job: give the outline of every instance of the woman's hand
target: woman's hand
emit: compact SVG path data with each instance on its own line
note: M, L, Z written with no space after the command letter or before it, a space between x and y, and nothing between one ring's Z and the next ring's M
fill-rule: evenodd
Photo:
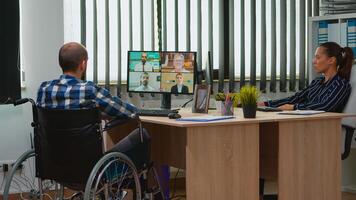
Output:
M284 104L284 105L277 107L283 110L294 110L294 104Z
M259 102L258 101L257 106L265 106L265 103L263 102Z

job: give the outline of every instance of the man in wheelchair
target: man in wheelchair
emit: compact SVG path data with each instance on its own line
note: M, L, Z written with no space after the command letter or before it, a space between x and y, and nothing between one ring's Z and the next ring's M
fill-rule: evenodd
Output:
M124 102L120 98L111 95L107 89L97 86L94 82L82 80L87 70L88 54L86 48L78 43L72 42L63 45L59 51L59 64L63 72L63 74L57 79L50 81L46 81L41 84L38 90L37 101L37 106L44 108L57 109L78 109L90 106L96 106L105 114L112 117L127 118L134 118L137 110L135 106L129 103ZM143 141L141 143L141 136L137 128L108 151L114 151L121 152L129 156L139 169L143 163L149 159L148 149L149 145L150 137L146 130L142 128L142 137ZM89 100L93 102L88 104Z
M17 100L14 105L18 105L28 102L32 104L34 136L31 148L20 156L15 163L6 179L4 190L4 200L9 200L10 193L14 192L21 199L30 199L41 200L46 196L52 199L53 195L61 199L82 199L86 200L109 199L125 200L130 199L138 200L159 199L165 199L157 174L150 160L150 136L142 127L136 114L136 107L123 101L119 98L111 95L107 89L99 87L94 82L82 80L86 70L88 58L87 50L80 44L72 42L62 46L59 52L59 63L64 73L58 79L43 82L38 89L37 101L27 98ZM138 121L139 127L107 151L103 153L102 132L118 124L112 121L103 127L101 121L103 113L116 119L134 119ZM69 198L65 198L65 191L63 186L79 192ZM26 169L17 177L17 169ZM148 184L148 177L152 177L154 182ZM128 194L131 190L133 199Z
M59 51L59 64L63 72L59 78L51 81L46 81L41 84L38 90L36 105L41 108L55 110L76 110L86 108L98 108L102 114L115 118L130 119L137 119L136 113L137 109L134 105L123 101L118 96L112 96L108 90L98 86L94 83L90 81L85 81L83 78L86 72L87 67L88 55L86 48L78 43L72 42L63 45ZM149 145L150 147L150 137L146 130L140 126L106 152L107 153L114 152L118 152L122 153L130 159L140 174L140 170L147 172L151 171L150 160ZM118 164L113 168L119 168L119 170L115 169L109 169L105 171L107 179L115 179L116 175L110 174L111 172L117 170L120 176L124 170L125 167ZM61 183L69 188L76 188L76 184ZM122 183L117 182L115 187L120 187ZM162 191L159 189L157 193L163 195ZM157 182L157 173L153 172ZM136 197L140 200L139 196L136 190ZM137 191L137 179L136 177L136 189ZM141 192L146 193L143 189ZM110 163L110 159L106 162ZM121 192L120 195L125 196ZM147 187L147 185L140 188ZM138 177L142 175L138 174Z

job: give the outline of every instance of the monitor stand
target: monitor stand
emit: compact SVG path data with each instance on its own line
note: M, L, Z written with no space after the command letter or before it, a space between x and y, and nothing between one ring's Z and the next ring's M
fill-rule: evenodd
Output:
M171 109L171 94L169 93L162 93L161 105L161 109Z

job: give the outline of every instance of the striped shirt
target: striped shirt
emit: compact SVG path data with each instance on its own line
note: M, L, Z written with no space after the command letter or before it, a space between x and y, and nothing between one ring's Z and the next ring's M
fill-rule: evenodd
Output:
M319 77L313 80L310 85L306 88L298 92L294 95L289 97L277 100L268 101L266 104L271 107L278 107L285 104L294 104L294 110L321 110L329 112L342 112L345 105L351 92L351 86L347 80L342 78L338 75L336 75L330 80L324 83L325 77Z
M44 108L59 109L78 109L82 108L85 103L92 101L93 103L83 107L97 106L105 113L111 116L122 116L129 117L133 114L137 112L136 107L131 104L123 102L120 98L111 95L107 89L99 87L94 83L90 81L83 81L72 76L68 75L61 75L59 79L43 82L40 86L38 90L37 99L37 105Z

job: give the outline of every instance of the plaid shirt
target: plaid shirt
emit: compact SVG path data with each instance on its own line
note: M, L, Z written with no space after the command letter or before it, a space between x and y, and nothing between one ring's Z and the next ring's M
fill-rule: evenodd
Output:
M81 109L84 102L92 101L105 113L111 116L124 116L129 117L137 112L137 108L131 104L123 102L121 99L115 96L113 97L107 89L99 87L94 83L90 81L83 81L72 76L68 75L61 75L59 79L43 82L40 86L37 97L37 105L44 108L59 109ZM92 106L95 104L91 104Z

